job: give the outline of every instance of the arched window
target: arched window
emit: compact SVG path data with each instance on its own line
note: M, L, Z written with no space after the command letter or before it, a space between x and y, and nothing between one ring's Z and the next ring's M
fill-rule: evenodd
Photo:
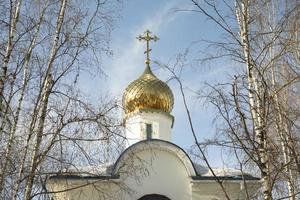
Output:
M171 200L165 196L156 194L148 194L150 195L146 195L138 199L139 200Z

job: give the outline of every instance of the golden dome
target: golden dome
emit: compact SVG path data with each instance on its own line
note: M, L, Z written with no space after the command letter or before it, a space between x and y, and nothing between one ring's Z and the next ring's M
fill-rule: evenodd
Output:
M173 94L171 90L167 84L157 78L152 72L148 64L143 74L136 80L129 84L125 91L123 95L123 105L126 114L139 110L148 109L153 109L163 111L169 113L173 110L174 100Z

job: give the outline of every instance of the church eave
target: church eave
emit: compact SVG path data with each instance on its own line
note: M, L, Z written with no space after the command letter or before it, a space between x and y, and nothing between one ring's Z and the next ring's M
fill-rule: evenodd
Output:
M249 181L258 181L261 179L256 177L255 177L247 175L247 176L217 176L218 177L210 176L192 176L191 178L194 180L210 180L215 181L219 180L226 181L240 181L244 180Z
M85 176L75 175L70 174L68 175L58 175L52 176L48 179L53 180L67 180L65 179L72 180L101 180L118 179L119 179L119 175L106 175L96 176L98 175L92 176L94 175L89 176Z

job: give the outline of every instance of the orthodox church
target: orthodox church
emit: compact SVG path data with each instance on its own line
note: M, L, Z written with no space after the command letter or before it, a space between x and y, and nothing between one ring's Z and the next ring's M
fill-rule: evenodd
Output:
M182 148L171 142L171 137L174 118L171 114L174 103L174 97L172 92L168 85L156 77L151 70L150 65L149 53L151 50L149 47L149 42L158 40L157 36L151 36L148 30L137 38L141 41L146 41L147 46L146 55L145 69L141 76L130 84L126 89L123 95L123 106L125 111L124 120L126 131L126 137L128 141L127 148L114 163L109 163L99 166L87 167L80 169L76 169L50 177L47 183L47 188L52 194L53 200L219 200L226 199L225 193L220 186L221 182L229 198L233 200L241 199L245 199L255 193L259 186L259 179L248 174L242 173L240 171L231 169L214 169L214 174L206 167L193 163L189 156Z

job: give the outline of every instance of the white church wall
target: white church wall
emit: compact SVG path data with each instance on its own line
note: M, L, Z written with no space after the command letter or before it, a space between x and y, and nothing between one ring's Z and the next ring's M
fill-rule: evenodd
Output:
M203 199L204 200L214 200L212 199L221 200L226 199L222 190L220 186L214 181L203 181L199 182L194 182L192 187L193 195L193 200ZM226 191L227 193L230 197L230 199L235 200L241 199L239 198L240 194L240 184L238 183L227 183L223 182L224 186L226 187Z
M192 198L190 179L190 176L183 162L175 155L167 151L160 149L155 149L151 150L147 149L147 150L132 154L123 162L119 171L120 176L119 180L110 180L106 181L102 180L82 180L84 179L68 180L62 179L49 181L48 186L51 191L67 191L65 192L54 194L55 200L106 200L110 199L119 200L137 200L141 197L148 194L158 194L166 196L172 200L191 200Z
M120 194L124 192L129 192L128 188L123 188L121 184L112 180L85 180L81 179L73 180L68 180L54 180L50 181L47 185L48 189L53 192L52 197L56 200L112 200L112 199L116 200L120 200Z
M174 170L168 169L162 169L159 173L156 169L148 169L142 173L148 173L139 178L135 177L124 177L119 180L65 180L51 181L51 184L48 184L48 188L52 191L57 192L53 194L54 200L132 200L137 200L142 196L148 194L159 194L167 196L172 200L222 200L226 199L223 192L218 184L212 181L207 181L190 183L190 178L184 173L175 172L176 169L182 171L181 167L175 166ZM226 190L231 200L242 200L246 199L244 195L240 190L240 183L236 182L237 183L225 183ZM157 179L149 178L154 172ZM172 172L177 174L170 177ZM176 177L178 174L181 178ZM165 160L170 162L170 159ZM59 191L66 191L64 192L58 192Z
M195 200L221 200L226 199L225 195L219 184L215 181L211 180L207 181L203 180L205 181L192 181L192 192L193 196L192 199ZM241 181L223 181L223 185L225 188L226 192L230 199L235 200L242 200L247 199L246 196L245 189L243 186L243 182ZM251 198L252 196L250 195L255 195L255 191L258 189L258 185L256 181L248 181L247 185L248 192Z
M134 156L130 156L126 161L122 171L124 171L120 178L125 184L133 190L133 193L129 195L125 193L122 195L122 199L127 200L138 199L143 196L149 194L158 194L166 196L172 200L191 200L192 195L191 190L190 178L186 168L182 162L177 156L173 155L169 152L155 149L151 150L153 151L149 150L140 152ZM131 172L127 172L131 170L134 170L135 177Z
M144 195L155 194L166 196L172 200L224 200L225 196L219 185L214 180L194 180L190 177L195 176L194 168L185 153L179 148L174 145L165 142L152 140L153 141L145 141L129 148L118 160L114 169L114 175L119 175L119 178L106 180L100 179L69 178L68 180L61 178L51 180L46 184L50 191L66 191L61 193L54 193L54 200L113 200L137 200ZM228 194L232 200L241 200L245 199L245 188L241 181L224 181L224 186ZM249 181L247 187L250 194L255 194L254 190L250 190L251 187L257 189L258 186L257 181Z
M126 119L126 136L128 140L128 146L129 146L139 141L146 139L146 124L151 124L152 126L152 138L156 139L160 139L168 141L171 141L171 132L173 120L172 116L168 115L167 113L159 112L146 111L143 111L136 113Z

